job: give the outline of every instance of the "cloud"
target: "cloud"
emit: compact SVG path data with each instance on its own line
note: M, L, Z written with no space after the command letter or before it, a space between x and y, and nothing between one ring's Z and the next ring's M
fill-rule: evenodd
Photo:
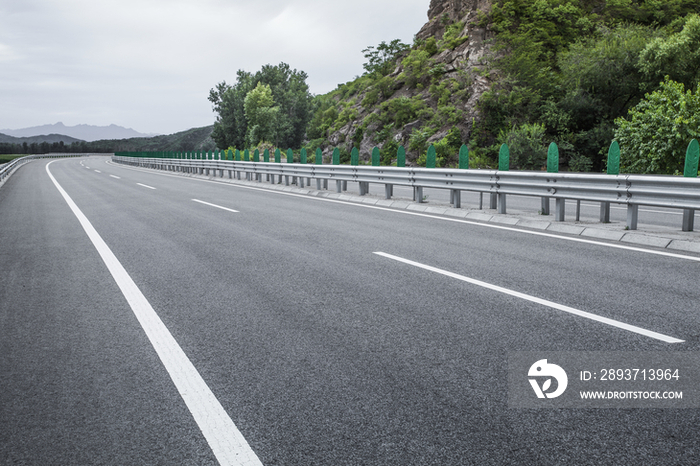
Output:
M7 0L0 4L0 16L6 20L0 31L0 94L4 107L0 115L0 127L18 128L62 121L69 126L83 123L99 125L117 124L145 132L168 133L213 123L214 116L207 98L209 90L221 81L234 82L237 69L256 72L262 65L283 62L307 73L312 92L324 93L362 73L362 48L397 38L409 43L426 19L429 0L357 0L353 3L309 0L226 1L222 0L74 0Z

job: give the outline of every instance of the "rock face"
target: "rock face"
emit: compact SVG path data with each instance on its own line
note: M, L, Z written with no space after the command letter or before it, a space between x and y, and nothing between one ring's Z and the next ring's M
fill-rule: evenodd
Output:
M460 111L461 116L457 122L451 121L436 128L434 121L428 142L440 141L454 127L458 128L463 142L469 141L473 127L481 118L476 102L490 88L491 82L486 66L493 58L490 41L495 36L481 18L490 11L492 0L431 0L428 12L428 21L416 35L417 42L427 42L434 38L437 46L427 65L432 70L440 70L439 78L432 75L416 85L407 80L402 60L408 56L408 52L397 59L396 70L389 76L396 84L395 92L383 102L398 98L422 99L426 105L438 113L441 105L445 108L445 102L440 100L431 89L445 82L458 80L462 83L461 92L456 92L449 97L448 105ZM370 87L355 98L353 107L358 113L357 119L348 123L338 130L329 134L328 141L332 146L323 152L328 158L333 147L355 138L362 158L367 159L374 146L382 146L386 141L377 141L381 125L374 123L364 126L361 141L357 141L356 136L362 121L373 113L380 115L382 101L371 107L360 105L365 95L373 91ZM429 122L418 119L395 129L390 138L408 148L411 134ZM443 37L448 29L452 29L451 38L455 39L455 28L460 28L455 47L444 46ZM406 153L409 163L418 157L418 153Z

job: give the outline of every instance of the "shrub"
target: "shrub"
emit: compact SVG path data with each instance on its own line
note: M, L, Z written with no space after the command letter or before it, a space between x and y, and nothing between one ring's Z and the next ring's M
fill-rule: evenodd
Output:
M646 96L640 103L629 111L629 119L619 118L615 120L617 127L615 135L622 149L621 170L631 173L672 174L678 171L682 171L687 147L690 140L700 135L700 83L694 94L690 89L686 92L683 84L671 80L667 77L658 90Z

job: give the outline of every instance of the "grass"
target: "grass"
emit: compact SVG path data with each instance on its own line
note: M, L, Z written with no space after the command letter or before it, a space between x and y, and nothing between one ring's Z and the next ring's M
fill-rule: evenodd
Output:
M23 157L25 155L19 154L0 154L0 164L3 164L8 162L14 159L19 157Z

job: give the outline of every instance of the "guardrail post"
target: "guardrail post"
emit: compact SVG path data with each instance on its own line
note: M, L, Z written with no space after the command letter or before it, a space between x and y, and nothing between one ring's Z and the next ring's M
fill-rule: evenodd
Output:
M226 160L229 161L233 161L233 154L231 150L230 149L226 151ZM229 179L232 179L233 177L233 170L231 169L229 170L228 171Z
M557 144L553 142L549 146L547 156L547 173L559 173L559 152ZM563 222L565 219L565 198L555 197L555 221Z
M638 205L628 204L627 207L627 229L632 230L637 230L638 214Z
M289 148L286 153L286 162L289 163L293 163L294 159L293 154L293 152L291 148ZM289 187L290 183L289 175L285 175L285 185ZM292 182L294 183L292 184L296 183L295 178L293 178Z
M696 178L698 174L698 166L700 159L700 145L696 139L693 139L689 144L686 154L684 173L684 177L689 177ZM683 209L682 231L693 231L694 227L694 221L695 209Z
M459 162L458 169L469 169L469 151L467 146L464 144L460 147L459 154ZM455 189L457 190L451 190L451 203L454 208L461 208L461 190Z
M340 165L340 152L338 148L337 147L333 149L332 158L332 165ZM342 190L342 181L338 180L336 180L336 192L341 194Z
M436 168L436 151L434 145L431 144L428 148L426 156L426 168ZM413 197L414 202L423 203L424 201L423 190L423 186L414 186L414 190Z
M506 195L503 193L491 193L490 198L490 209L498 209L499 214L506 214ZM501 145L499 152L499 171L509 171L510 161L509 147L505 143Z
M315 165L321 165L323 164L323 160L322 151L320 148L317 148L315 152ZM316 177L316 182L317 190L320 191L321 189L321 185L322 181L320 178ZM324 182L324 188L327 188L327 180L323 180Z
M355 146L351 151L351 166L358 166L359 164L359 151ZM343 182L343 190L347 192L347 182Z
M307 152L305 148L302 148L300 154L300 163L303 164L307 164ZM298 178L298 183L300 188L304 188L304 179L301 175Z
M607 163L607 174L612 175L619 175L620 155L620 148L618 142L614 140L609 147ZM600 223L610 223L610 202L601 202L600 209Z

